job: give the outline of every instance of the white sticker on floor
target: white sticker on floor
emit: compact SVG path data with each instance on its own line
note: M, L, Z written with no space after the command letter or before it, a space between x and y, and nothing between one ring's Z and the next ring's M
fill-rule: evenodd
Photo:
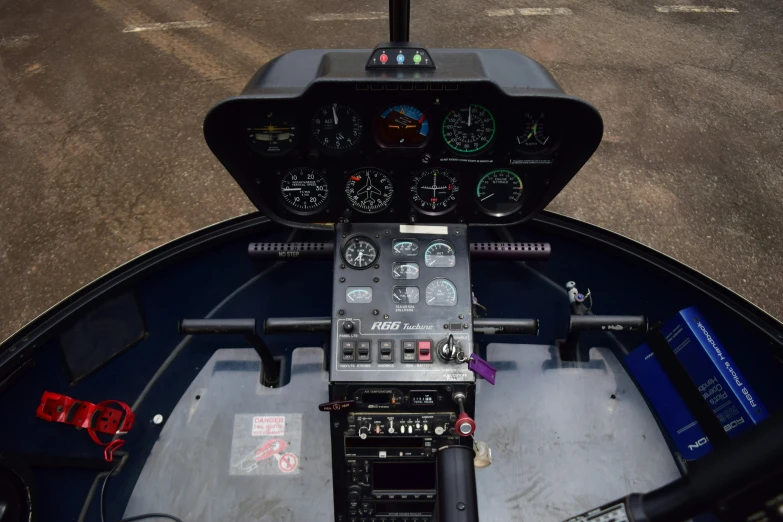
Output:
M235 414L234 421L229 475L247 476L260 475L294 475L299 473L298 457L301 453L302 414L281 413L279 414Z

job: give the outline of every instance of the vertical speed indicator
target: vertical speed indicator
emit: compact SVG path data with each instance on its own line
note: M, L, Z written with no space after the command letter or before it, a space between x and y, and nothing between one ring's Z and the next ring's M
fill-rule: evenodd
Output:
M280 185L281 197L290 210L303 215L316 213L323 209L328 199L328 184L323 175L317 170L307 167L297 167L290 170L283 175Z

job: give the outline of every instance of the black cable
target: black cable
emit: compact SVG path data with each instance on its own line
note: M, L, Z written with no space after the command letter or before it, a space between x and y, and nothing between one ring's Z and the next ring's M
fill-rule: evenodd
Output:
M107 472L101 488L100 499L99 497L100 505L100 510L101 522L105 522L105 511L104 504L105 490L109 479L114 472L118 468L116 466Z
M175 521L176 522L184 522L178 518L171 515L159 513L152 513L150 514L138 515L121 520L120 522L130 522L147 519L154 518L163 518Z
M137 515L122 520L119 522L130 522L140 520L155 518L163 518L175 521L176 522L183 522L182 520L172 515L160 513L148 513L150 514ZM114 465L116 466L107 472L101 488L100 501L100 510L101 522L105 522L105 514L104 501L106 486L110 477L118 467L118 465Z

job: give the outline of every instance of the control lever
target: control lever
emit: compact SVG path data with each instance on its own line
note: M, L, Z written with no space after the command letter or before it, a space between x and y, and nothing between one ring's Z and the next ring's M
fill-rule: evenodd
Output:
M475 422L465 411L464 406L464 402L466 399L464 392L455 392L452 399L457 403L460 411L455 426L457 433L463 437L469 437L475 432L476 426Z
M539 323L538 319L493 318L475 318L473 322L473 329L474 333L489 335L493 335L506 334L510 335L515 334L521 334L538 335L539 331Z
M265 320L264 327L264 333L269 334L304 333L310 333L314 332L323 333L330 333L332 320L328 317L301 317L287 318L269 318Z
M566 361L577 361L579 356L579 345L580 333L584 331L611 331L624 332L635 331L648 332L648 322L645 316L596 315L591 312L593 305L593 298L590 290L583 294L577 289L575 281L568 281L565 286L568 295L571 312L567 339L557 339L556 343L559 349L561 360Z
M783 437L783 414L778 413L734 438L726 447L718 448L698 461L685 476L646 494L634 493L572 518L568 522L596 522L608 520L644 522L676 522L688 520L703 512L710 511L722 515L722 520L775 520L783 510L783 445L779 443Z
M264 341L257 333L255 319L249 318L239 319L182 319L179 324L179 333L183 335L228 334L242 334L255 350L261 359L263 368L262 385L274 388L281 386L280 378L281 366L280 361L275 359Z
M437 451L438 503L439 515L437 519L441 522L479 522L474 457L474 452L472 448L467 446L448 446Z

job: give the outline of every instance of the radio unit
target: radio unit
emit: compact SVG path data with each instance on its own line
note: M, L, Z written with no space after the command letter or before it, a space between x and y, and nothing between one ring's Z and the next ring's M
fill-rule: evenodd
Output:
M472 445L471 437L461 437L458 430L460 413L455 397L460 397L467 414L473 414L475 384L395 383L370 386L366 383L331 384L330 401L353 401L351 408L330 411L336 520L340 522L389 521L426 522L434 516L437 499L437 451L446 446Z

